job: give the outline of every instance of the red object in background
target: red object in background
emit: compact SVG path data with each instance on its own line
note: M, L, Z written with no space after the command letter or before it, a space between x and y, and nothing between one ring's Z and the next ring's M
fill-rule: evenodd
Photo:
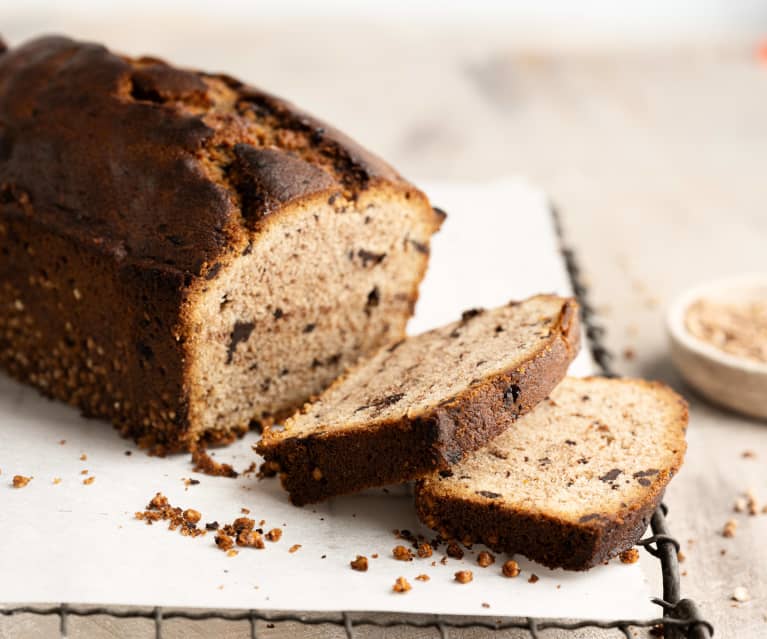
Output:
M767 40L763 40L757 47L757 57L759 61L766 65L767 65Z

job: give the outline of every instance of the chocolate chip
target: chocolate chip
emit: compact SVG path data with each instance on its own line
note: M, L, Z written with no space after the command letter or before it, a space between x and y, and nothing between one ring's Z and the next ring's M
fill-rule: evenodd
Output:
M316 323L309 323L304 327L303 332L304 333L310 333L314 331L316 327Z
M597 513L592 513L583 516L579 518L579 523L587 523L587 522L599 519L603 516Z
M239 343L247 341L255 327L254 322L243 322L239 321L234 324L234 326L230 336L230 342L228 346L226 364L232 364L233 356Z
M504 332L504 328L500 325L497 325L494 330L496 332L494 333L499 333Z
M363 267L367 267L371 262L376 265L382 262L385 258L387 254L385 253L376 253L369 251L365 249L358 249L357 256L362 260Z
M638 478L637 480L640 485L645 487L650 486L652 482L649 479L645 478Z
M420 253L427 255L429 254L430 250L428 246L411 238L409 241L412 246Z
M565 442L565 444L570 446L574 446L578 443L576 441L568 439L566 439Z
M209 268L205 275L205 280L212 280L218 273L222 266L220 262L216 262Z
M640 478L653 476L658 474L659 470L652 468L645 470L636 472L633 475L634 478Z
M501 497L503 496L499 493L494 492L485 490L481 490L479 491L475 491L476 493L477 494L490 499L496 499Z
M615 480L623 471L617 468L614 468L608 472L604 475L599 477L599 480L605 482L611 482Z
M473 318L478 316L484 313L484 309L480 308L473 308L475 309L470 309L463 311L461 318L461 322L466 322Z
M276 308L273 313L274 318L277 319L281 319L284 315L284 311L280 308Z
M516 403L521 393L521 390L519 386L515 384L511 384L504 392L503 397L504 403L507 405L512 403Z
M366 308L377 307L380 301L380 293L378 288L376 285L370 292L367 297Z
M379 409L396 404L405 397L405 393L396 393L376 400L367 405L362 406L356 409L355 413L372 408Z

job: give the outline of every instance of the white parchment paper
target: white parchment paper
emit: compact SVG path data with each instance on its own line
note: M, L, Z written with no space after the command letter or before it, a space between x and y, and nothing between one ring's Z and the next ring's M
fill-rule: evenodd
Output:
M500 576L501 557L485 570L476 566L476 547L462 559L440 564L442 553L409 562L394 561L390 551L398 543L391 531L396 528L433 535L417 523L408 486L379 489L303 509L290 506L277 480L256 481L253 477L217 478L193 473L188 455L150 458L104 423L81 418L74 409L41 398L38 394L0 375L0 574L0 602L53 602L317 611L356 610L555 617L648 618L656 614L641 564L623 565L616 561L583 574L552 571L519 558L523 573L515 580ZM410 331L417 332L455 319L464 308L495 305L541 291L571 293L544 195L519 180L487 184L426 186L435 204L447 210L450 216L433 243L432 261ZM148 526L132 517L159 490L175 505L200 510L204 521L231 522L245 507L256 520L266 519L265 528L281 527L284 537L263 550L243 549L233 558L215 548L212 534L192 539L167 530L165 522ZM243 470L255 459L250 447L258 437L252 434L231 447L217 451L216 458ZM572 368L577 375L593 372L593 365L585 350ZM369 557L367 573L353 572L348 564L358 553ZM414 586L407 594L393 594L391 586L402 575ZM475 580L463 586L452 579L455 571L471 568ZM24 489L10 487L14 473L34 477ZM187 487L182 479L193 477L201 483ZM84 470L96 480L83 485ZM429 582L414 580L418 574L429 574ZM541 579L535 584L527 582L533 572ZM293 544L302 544L298 552L287 552Z

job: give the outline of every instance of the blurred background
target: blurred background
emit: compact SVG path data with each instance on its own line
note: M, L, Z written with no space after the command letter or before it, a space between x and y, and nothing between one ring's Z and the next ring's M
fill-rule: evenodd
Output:
M111 2L93 0L0 2L0 32L11 46L38 34L55 32L97 41L129 54L155 54L182 65L225 71L285 97L338 126L391 162L408 178L480 182L520 174L544 189L562 212L566 242L575 249L620 373L663 379L686 393L693 404L689 462L669 493L675 535L684 542L683 593L697 599L721 636L764 637L765 583L764 524L743 530L724 552L720 532L735 495L749 485L767 486L767 433L763 424L716 409L688 391L670 364L663 315L671 299L684 288L713 277L767 269L767 3L762 0L652 0L636 3L599 0L530 2L479 0L469 2L396 0L380 3L347 0L217 1L190 0ZM732 609L731 588L746 584L751 589L752 604ZM758 450L760 462L742 462L745 450ZM514 246L525 238L509 237L509 259L513 266ZM524 276L524 269L510 268L510 277Z

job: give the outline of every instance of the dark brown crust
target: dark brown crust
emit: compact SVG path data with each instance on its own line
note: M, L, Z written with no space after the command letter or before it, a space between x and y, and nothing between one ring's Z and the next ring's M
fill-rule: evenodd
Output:
M579 347L580 328L575 300L566 300L549 338L527 364L482 381L427 414L350 431L346 430L314 436L271 439L267 436L258 444L258 451L268 461L276 462L281 469L281 480L294 504L302 505L376 486L408 481L438 470L445 470L471 452L478 449L511 425L517 416L524 414L545 398L564 376ZM511 411L508 401L508 391L513 384L517 387Z
M599 515L579 525L549 517L499 508L490 497L485 502L440 498L428 495L417 484L415 504L419 519L447 539L459 539L469 544L482 543L498 553L520 554L550 568L560 568L579 571L596 566L634 545L642 536L663 495L663 487L635 508L618 516ZM669 481L668 477L660 483L664 486Z
M424 196L387 165L339 133L279 99L227 77L182 70L150 58L133 60L111 53L101 45L47 36L0 54L0 366L16 378L39 388L43 393L79 407L86 415L109 419L125 434L160 453L191 448L199 443L227 443L243 430L197 433L191 408L195 395L188 382L194 339L188 326L189 310L206 281L235 259L263 225L291 212L288 205L314 197L342 197L352 200L374 193L396 192L422 208L436 231L440 223ZM244 144L235 149L237 135L227 138L221 131L238 129L246 118L255 119L273 139L265 150ZM236 96L218 131L206 118L215 97L208 83L213 79L226 84ZM414 298L421 278L414 273Z
M548 567L580 571L596 566L632 547L643 535L664 494L665 488L682 464L686 444L682 435L678 452L673 464L657 473L641 500L627 505L618 512L596 513L584 517L576 524L551 516L506 508L493 499L493 495L464 499L442 494L436 495L424 488L426 481L417 481L415 489L415 504L419 519L446 539L458 539L467 544L483 543L496 552L523 555ZM684 433L688 419L688 407L684 400L676 396L679 403L679 422ZM662 384L640 380L631 380L652 388L668 389Z

